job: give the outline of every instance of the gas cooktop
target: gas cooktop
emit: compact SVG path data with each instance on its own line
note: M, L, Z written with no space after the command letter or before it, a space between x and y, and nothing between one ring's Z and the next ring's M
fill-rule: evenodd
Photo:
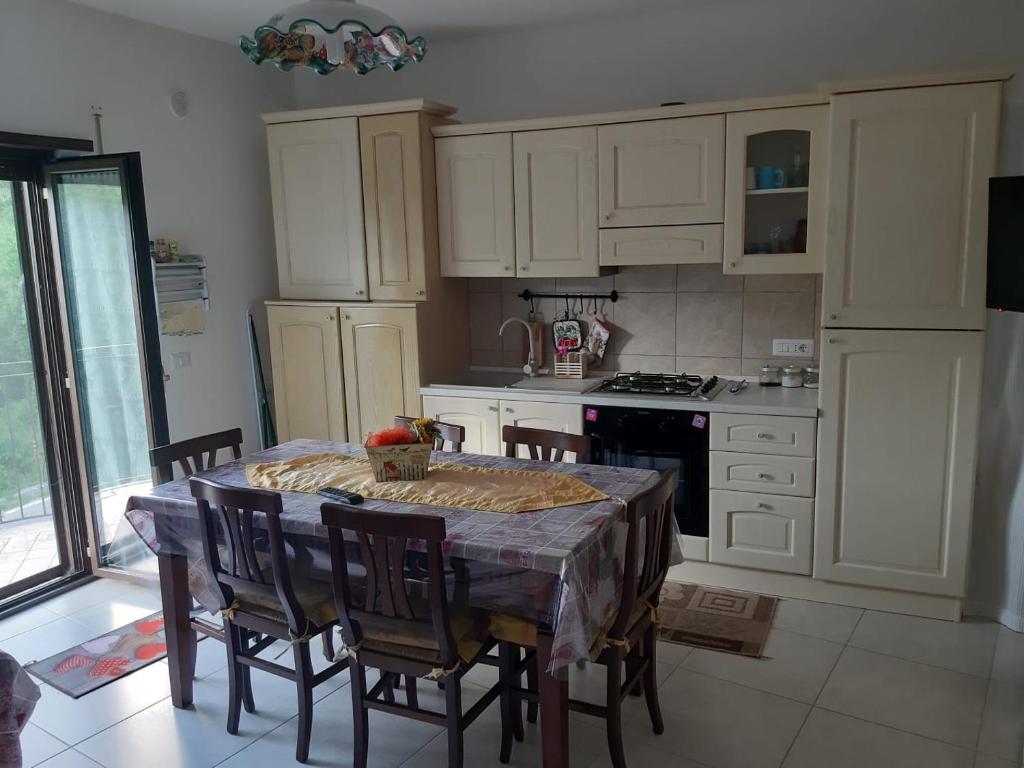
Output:
M601 392L673 396L696 400L709 401L715 398L727 384L716 376L707 378L690 374L632 373L621 372L606 380L594 391Z

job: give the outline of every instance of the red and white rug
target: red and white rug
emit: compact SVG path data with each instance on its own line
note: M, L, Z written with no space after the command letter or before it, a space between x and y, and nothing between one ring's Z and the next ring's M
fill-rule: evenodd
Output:
M163 616L158 612L43 660L26 665L25 669L43 681L73 698L77 698L165 657L166 653Z

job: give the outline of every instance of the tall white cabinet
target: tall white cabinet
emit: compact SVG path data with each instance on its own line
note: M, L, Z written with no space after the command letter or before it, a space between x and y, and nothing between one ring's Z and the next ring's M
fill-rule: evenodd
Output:
M960 598L964 595L972 516L985 315L987 183L996 170L1001 84L985 82L837 94L831 98L829 224L825 254L814 576L844 583Z

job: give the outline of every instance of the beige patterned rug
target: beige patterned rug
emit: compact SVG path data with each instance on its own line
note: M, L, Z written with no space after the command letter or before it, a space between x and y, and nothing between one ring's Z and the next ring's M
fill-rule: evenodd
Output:
M751 657L761 658L779 599L753 593L737 592L696 585L666 582L662 590L658 611L660 623L658 638L662 640Z

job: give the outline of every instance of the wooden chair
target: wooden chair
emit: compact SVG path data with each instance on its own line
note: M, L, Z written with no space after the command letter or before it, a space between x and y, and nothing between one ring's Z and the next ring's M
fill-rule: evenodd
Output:
M451 444L451 452L462 452L462 445L465 441L465 430L464 426L440 422L435 423L440 432L441 436L435 440L434 450L439 451L445 451L444 445L446 441ZM401 416L396 416L394 420L394 426L401 426L410 427L415 420L413 417Z
M238 427L220 432L201 436L155 448L150 450L150 465L156 469L159 484L173 481L174 464L178 464L186 477L217 466L217 452L222 449L231 449L233 460L241 457L242 432Z
M509 654L500 652L499 682L463 714L461 700L461 678L498 643L487 634L488 615L450 600L441 547L447 535L444 519L439 517L376 512L338 503L324 503L321 507L323 525L327 526L334 577L335 600L345 646L348 650L354 726L354 768L366 768L369 742L368 713L371 709L447 727L450 768L463 766L463 731L497 698L501 697L502 721L501 762L509 762L514 735L510 729L513 671ZM426 548L428 600L416 597L405 565L411 541ZM444 681L445 714L419 708L416 678ZM351 578L344 533L357 541L366 582L357 585ZM406 704L397 703L389 692L390 681L405 675ZM366 680L366 667L380 669L381 679L368 691Z
M198 505L201 538L208 576L220 593L228 660L229 686L228 733L237 734L244 689L249 683L250 671L253 667L295 681L298 700L298 728L296 759L304 763L308 757L312 724L313 688L347 668L345 663L337 661L314 675L309 648L309 640L333 629L338 623L331 595L293 585L280 518L282 510L281 495L265 490L233 487L193 477L189 485ZM272 645L277 639L291 643L294 659L294 669L260 658L258 654ZM254 535L258 526L257 512L261 513L269 541L269 567L265 567L255 548ZM219 539L225 543L229 562L221 563ZM252 633L259 633L265 636L250 646Z
M644 693L654 733L661 734L664 730L656 682L657 624L655 619L662 586L667 576L673 535L672 520L677 473L673 470L662 474L656 486L630 502L626 509L627 534L623 575L622 597L617 615L605 632L605 645L595 662L607 669L606 703L602 705L570 699L570 709L606 719L606 730L613 768L626 768L622 734L622 702L626 695ZM492 622L492 632L499 640L529 647L535 644L534 628L506 617ZM537 698L536 686L531 682L525 698L532 701ZM522 689L513 689L513 698L519 700ZM623 665L627 673L623 681Z
M585 463L589 461L591 450L591 439L587 436L542 429L505 425L502 431L502 438L505 443L505 455L510 458L517 457L517 446L524 445L528 448L531 460L562 462L566 451L574 453L578 463ZM537 672L535 663L527 666L528 684L533 691L537 689ZM536 722L538 706L536 702L530 701L527 707L527 720L531 723Z
M505 425L502 431L502 438L505 443L505 457L516 457L518 445L526 445L531 459L558 462L563 461L565 451L575 453L577 463L587 463L590 457L591 443L589 436L571 434L549 430Z
M156 470L157 480L160 485L174 480L174 467L176 463L185 476L189 477L198 472L213 468L217 465L217 453L222 450L230 450L233 460L241 458L242 430L235 428L173 443L151 449L149 453L151 466ZM190 618L190 629L191 669L194 677L198 646L198 633L225 641L222 627L203 619L204 609L193 608ZM254 705L251 691L247 683L243 701L247 712L254 712Z

